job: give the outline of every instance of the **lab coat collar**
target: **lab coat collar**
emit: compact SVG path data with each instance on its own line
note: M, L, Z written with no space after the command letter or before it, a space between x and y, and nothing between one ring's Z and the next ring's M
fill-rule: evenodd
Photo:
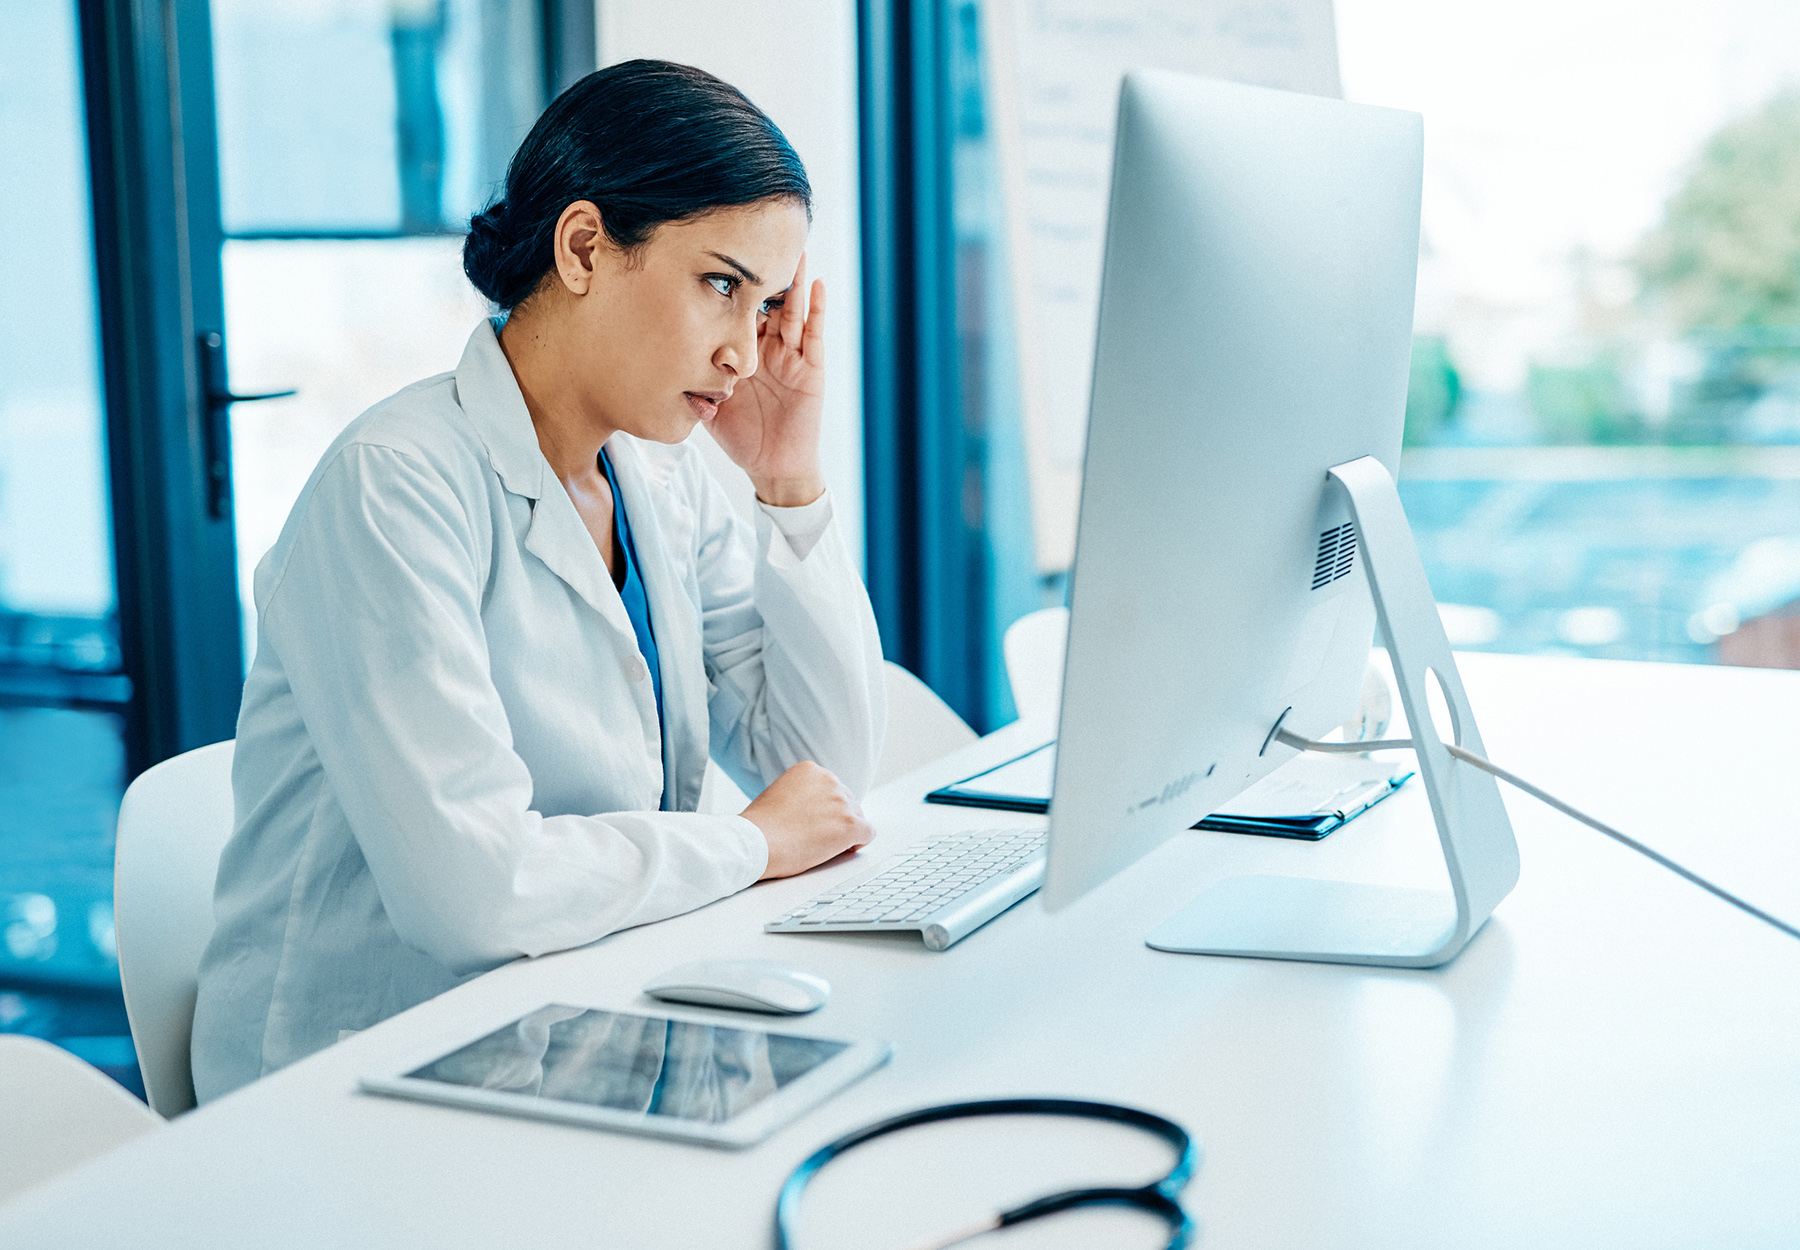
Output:
M632 436L616 433L605 445L625 504L656 637L663 693L665 786L672 809L693 811L703 779L706 757L705 734L694 729L708 725L707 691L699 619L681 570L675 566L675 552L686 550L692 539L691 517L682 509L669 507L666 475L657 475Z
M517 381L499 344L492 323L484 319L473 331L455 375L459 402L486 448L490 462L508 491L533 501L524 545L593 608L619 636L636 641L626 612L595 543L544 457Z
M645 661L627 610L593 539L565 491L557 487L535 503L523 545L595 611L603 625L608 644L622 666L629 671ZM639 720L655 794L669 790L667 778L662 776L668 755L664 747L668 730L659 719L653 684L648 679L627 682L630 698ZM630 517L642 572L652 540L636 516ZM665 633L662 620L657 617L658 604L646 576L646 591L659 641ZM667 658L659 655L663 674L665 710L669 699Z
M544 457L521 390L497 338L494 323L484 318L471 334L455 373L458 401L474 427L505 487L513 493L535 501L544 498L551 476L548 463Z
M531 501L531 516L523 545L590 606L610 630L614 647L626 656L637 653L636 637L621 599L595 543L544 456L521 391L491 323L484 319L471 335L456 373L458 400L488 453L489 460L507 490ZM647 693L638 700L648 728L655 724L654 698Z
M483 320L472 334L455 374L459 401L486 448L489 459L507 490L532 501L532 514L524 545L601 616L621 650L637 653L636 633L590 534L564 491L558 488L540 446L520 389L489 321ZM694 727L707 724L706 683L689 679L704 672L698 617L670 553L689 544L692 532L681 532L679 511L658 507L667 492L666 474L654 475L630 435L616 435L606 444L629 519L657 641L663 690L663 784L676 809L692 810L705 771L705 738L700 736L696 761ZM635 693L647 732L656 724L655 701L647 682Z

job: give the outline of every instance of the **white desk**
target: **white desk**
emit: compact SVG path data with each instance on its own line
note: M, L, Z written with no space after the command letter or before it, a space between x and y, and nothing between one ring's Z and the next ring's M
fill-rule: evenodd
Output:
M1415 786L1319 845L1187 832L1065 913L1049 917L1031 900L941 955L899 935L772 936L759 925L829 880L824 874L760 887L692 915L485 976L182 1120L20 1200L0 1215L1 1246L765 1246L777 1183L810 1149L853 1126L923 1103L1028 1092L1122 1100L1173 1115L1204 1140L1207 1155L1186 1197L1206 1247L1750 1247L1800 1245L1800 946L1529 799L1507 792L1524 862L1520 884L1462 956L1445 970L1414 972L1180 956L1145 949L1143 935L1216 878L1250 869L1430 884L1431 834L1421 791ZM754 1150L733 1154L354 1094L358 1074L498 1011L520 1013L549 1000L632 1008L648 976L687 958L725 954L775 957L828 976L836 994L806 1030L894 1040L895 1062ZM1467 655L1464 676L1493 757L1787 918L1800 918L1800 674ZM1016 1123L943 1129L942 1146L881 1148L822 1177L812 1216L835 1232L812 1244L896 1245L983 1213L985 1197L1019 1197L1149 1169L1157 1152L1093 1130ZM935 829L1032 819L921 806L924 790L1025 745L1016 726L876 795L867 808L890 847ZM1052 1223L995 1244L1122 1245L1121 1223Z

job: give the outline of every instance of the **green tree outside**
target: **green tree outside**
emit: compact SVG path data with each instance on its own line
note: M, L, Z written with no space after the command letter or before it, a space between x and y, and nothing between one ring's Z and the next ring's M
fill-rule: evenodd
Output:
M1642 442L1643 425L1631 408L1616 366L1610 358L1602 358L1584 365L1568 366L1530 365L1527 381L1527 399L1547 442L1555 444L1622 444Z
M1800 92L1790 91L1777 96L1755 114L1723 128L1707 143L1685 183L1668 202L1663 223L1645 242L1635 264L1647 299L1682 330L1800 325Z
M1461 380L1449 353L1447 340L1441 335L1420 335L1412 340L1409 385L1406 401L1403 443L1407 446L1425 445L1432 441L1432 436L1453 418L1462 390Z
M1704 355L1705 369L1680 398L1664 436L1671 442L1731 441L1741 415L1774 384L1792 385L1800 361L1800 92L1790 90L1775 97L1757 112L1720 130L1704 147L1686 181L1667 204L1663 223L1647 239L1635 261L1648 311L1689 336Z

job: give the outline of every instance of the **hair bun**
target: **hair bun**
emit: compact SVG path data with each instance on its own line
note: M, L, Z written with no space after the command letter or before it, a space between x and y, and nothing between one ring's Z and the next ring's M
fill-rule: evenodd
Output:
M503 198L496 201L472 217L470 223L470 234L478 232L504 234L508 212L508 202Z
M506 200L500 199L471 218L463 252L463 268L472 285L491 302L505 307L508 302L502 272L509 245Z

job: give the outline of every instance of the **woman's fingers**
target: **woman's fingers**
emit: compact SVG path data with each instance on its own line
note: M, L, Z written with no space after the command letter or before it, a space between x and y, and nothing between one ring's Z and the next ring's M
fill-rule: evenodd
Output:
M824 317L826 306L825 284L822 279L815 279L810 287L809 312L805 323L802 344L802 355L813 364L823 364Z
M806 308L801 294L805 291L806 257L804 251L799 262L798 269L781 311L781 334L783 342L791 349L800 350L806 319Z

